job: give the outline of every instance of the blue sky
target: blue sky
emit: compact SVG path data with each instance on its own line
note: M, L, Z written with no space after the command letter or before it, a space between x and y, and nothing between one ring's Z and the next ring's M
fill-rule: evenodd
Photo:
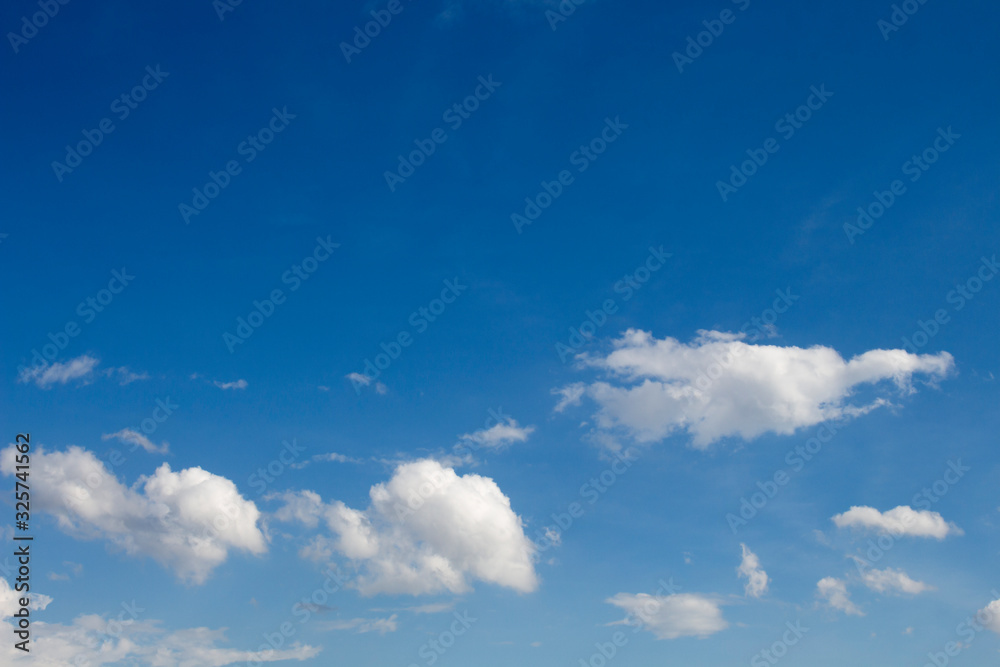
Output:
M997 6L987 2L807 5L740 0L693 4L452 0L279 5L198 1L161 7L15 2L3 6L4 180L8 194L0 247L4 275L1 380L5 543L13 546L14 435L31 432L32 652L24 656L7 635L0 653L19 663L45 665L248 664L550 665L782 665L987 664L1000 649L998 470L997 234ZM1 622L11 624L17 599L4 561Z

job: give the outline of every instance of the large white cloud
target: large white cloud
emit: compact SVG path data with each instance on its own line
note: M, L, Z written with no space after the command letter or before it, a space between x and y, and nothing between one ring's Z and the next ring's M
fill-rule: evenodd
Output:
M848 511L831 518L839 528L849 527L898 536L931 537L942 541L948 534L962 535L963 531L953 524L945 521L939 513L926 510L914 510L908 506L899 506L883 513L874 508L866 506L852 506Z
M321 649L296 642L284 649L273 650L266 644L254 651L218 647L225 639L224 631L201 627L169 632L162 629L158 621L143 618L145 610L132 604L126 606L131 613L108 618L92 614L78 616L69 624L46 623L32 616L30 654L14 648L14 627L9 619L17 609L15 596L6 579L0 577L0 632L6 638L0 645L0 664L29 664L33 667L69 667L75 665L98 667L105 665L148 665L158 667L223 667L229 665L290 660L303 660L316 656ZM31 596L38 602L32 609L44 609L52 599L32 592ZM30 663L24 659L30 655Z
M748 580L745 586L745 594L748 596L758 598L768 590L769 578L765 571L761 568L759 558L745 544L741 544L742 556L740 565L737 571L740 577L744 577Z
M623 428L639 441L652 442L685 429L692 437L694 446L702 448L726 436L739 436L747 441L768 432L786 434L829 420L860 415L889 402L884 395L874 396L855 404L848 401L859 389L869 385L882 395L884 380L904 392L912 391L912 378L920 373L932 381L945 377L954 365L951 354L915 355L902 350L872 350L845 361L835 349L822 346L806 348L744 343L745 335L703 330L687 345L673 338L656 339L648 332L630 329L614 342L614 350L605 356L578 355L582 364L604 371L609 378L588 384L583 393L597 404L596 422L603 429ZM579 384L563 388L558 410L564 410L581 396Z
M47 452L39 447L33 455L31 476L33 508L54 515L61 529L82 539L105 538L129 554L149 556L175 572L184 581L202 584L214 568L226 560L230 548L258 554L266 552L266 542L257 524L260 514L254 503L243 498L233 482L196 467L173 472L165 462L150 476L143 476L130 488L125 486L89 451L73 446L62 452ZM7 475L14 474L16 450L11 445L0 454L0 471Z
M524 535L522 519L511 509L510 502L492 479L473 474L461 475L431 458L398 465L389 481L370 487L371 505L363 511L350 508L340 501L324 503L318 494L310 491L283 494L284 504L274 515L281 521L297 520L313 528L321 522L331 535L318 534L300 554L319 560L329 559L336 552L354 561L359 570L353 584L362 594L429 594L447 591L454 593L470 591L470 578L526 592L534 591L539 583L533 565L536 546Z
M832 608L842 611L846 614L863 616L864 614L851 600L844 581L831 577L827 577L817 581L817 596Z
M915 594L934 589L923 582L913 580L904 572L898 569L887 568L883 570L872 569L863 572L862 579L865 585L870 589L880 593L898 593Z
M638 625L653 633L657 639L673 639L685 636L692 636L703 638L727 628L728 624L723 617L719 602L709 596L693 593L679 593L662 596L658 595L619 593L605 601L627 611L628 616L617 624Z

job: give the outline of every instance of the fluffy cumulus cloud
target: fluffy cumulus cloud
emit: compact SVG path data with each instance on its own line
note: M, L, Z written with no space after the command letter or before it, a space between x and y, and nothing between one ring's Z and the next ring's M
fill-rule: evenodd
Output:
M627 611L627 618L617 623L634 626L639 626L653 633L657 639L673 639L686 636L704 638L727 628L728 624L723 617L719 602L708 596L691 593L679 593L662 596L642 593L638 594L619 593L605 601Z
M741 563L737 570L740 577L744 577L748 580L745 586L745 594L750 597L759 598L767 591L769 583L769 577L761 567L758 557L745 544L741 544L742 554L742 558Z
M983 609L977 613L977 620L985 627L1000 635L1000 598L991 602ZM992 594L997 595L995 589Z
M534 591L539 582L533 564L536 547L524 534L522 519L511 509L510 502L492 479L472 474L462 475L434 460L426 459L398 465L389 481L370 487L371 506L364 510L352 509L340 501L324 502L318 494L310 491L283 494L284 505L274 514L278 520L300 522L309 527L323 526L328 532L315 535L300 555L317 560L328 560L336 553L353 560L358 570L352 584L364 595L458 593L470 590L470 580L478 580L526 592Z
M33 382L37 386L44 389L56 384L65 384L74 380L87 380L91 378L99 362L97 358L85 354L65 362L55 362L46 366L38 365L24 368L19 372L18 381L24 383Z
M158 621L144 618L145 609L132 603L123 605L129 613L109 618L92 614L78 616L69 624L46 623L33 616L31 628L31 666L36 667L66 667L72 665L99 667L103 665L155 665L159 667L220 667L292 660L304 660L315 656L320 652L319 648L296 643L275 651L267 643L253 651L219 647L225 640L224 631L201 627L169 632L162 629ZM14 628L10 620L17 608L16 598L6 579L0 578L0 631L5 637L12 638ZM13 646L13 641L4 641L0 646L0 664L23 664L24 653ZM33 593L32 597L41 601L31 608L40 611L51 602L50 598Z
M130 488L122 485L90 451L74 446L62 452L47 452L39 447L32 458L32 508L50 514L56 518L61 529L80 539L106 539L130 555L151 557L172 570L185 582L202 584L214 568L226 560L230 548L257 554L267 551L265 539L257 525L260 513L254 503L243 498L232 481L196 467L173 472L165 462L151 476L143 476ZM0 452L0 471L7 475L14 474L16 450L11 446Z
M474 432L459 436L460 446L472 449L499 449L511 444L526 441L531 433L535 430L534 426L521 427L516 420L508 417L502 422L496 424L489 428L481 429Z
M865 506L852 506L848 511L831 518L838 528L852 528L899 536L927 537L941 540L950 534L962 535L963 531L953 524L945 521L939 513L926 510L914 510L908 506L899 506L885 512L881 512L874 508Z
M657 339L647 332L630 329L614 342L614 349L605 356L578 355L582 364L603 371L608 377L582 387L577 384L556 391L562 397L557 408L562 411L585 396L597 404L596 423L602 429L622 429L641 442L657 441L682 430L690 434L695 447L703 448L724 437L737 436L747 441L766 433L786 434L829 420L853 417L887 404L886 383L902 393L911 392L914 376L921 375L931 382L945 377L953 367L953 359L946 351L936 355L915 355L902 350L872 350L845 361L836 350L822 346L806 348L744 343L745 335L701 330L697 338L686 344L672 338ZM850 400L865 387L876 394L856 403Z
M826 577L817 582L817 596L824 602L832 608L843 612L849 615L856 615L863 616L864 614L851 600L844 581L831 577Z
M891 568L881 570L873 569L865 571L862 575L862 579L865 585L870 589L880 593L902 593L914 595L934 588L923 582L913 580L903 571Z

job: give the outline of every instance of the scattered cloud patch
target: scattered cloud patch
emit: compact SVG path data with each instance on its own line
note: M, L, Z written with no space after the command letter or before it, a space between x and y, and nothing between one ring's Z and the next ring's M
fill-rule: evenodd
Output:
M692 342L685 344L673 338L656 339L648 332L630 329L613 342L614 349L605 356L577 355L581 365L605 372L606 379L587 384L582 393L599 407L594 416L600 429L621 429L640 442L655 442L680 431L690 434L694 446L701 449L725 437L738 437L748 441L769 432L788 436L799 429L831 420L855 417L889 403L884 384L892 385L900 394L913 393L913 377L923 375L930 383L945 377L955 366L951 354L916 355L903 350L872 350L845 361L835 349L819 345L807 348L746 343L745 335L701 330ZM579 399L579 384L556 390L564 398L556 407L561 410ZM850 402L851 397L866 386L879 395L857 405Z
M110 368L103 371L108 377L117 377L118 381L121 386L125 386L136 381L148 380L150 376L146 373L135 373L124 367Z
M143 476L130 488L121 484L92 452L71 445L65 452L47 452L39 446L32 459L33 508L54 516L62 530L80 539L105 539L132 556L148 556L170 569L184 582L202 584L214 568L225 561L231 548L260 555L266 551L265 538L257 526L260 513L253 502L243 498L232 481L195 467L173 472L165 462L151 476ZM0 452L0 470L6 475L14 475L16 451L13 445Z
M745 595L750 597L759 598L767 591L769 583L769 578L765 571L761 568L760 563L758 558L745 544L741 544L742 556L741 563L737 570L740 577L744 577L748 580L745 586Z
M518 442L525 442L535 430L534 426L521 427L515 419L508 417L504 422L498 423L489 428L480 429L471 433L463 434L459 436L462 445L472 449L499 449Z
M729 624L723 617L719 602L711 597L699 594L678 593L664 596L655 596L643 593L637 594L619 593L605 601L627 611L627 618L613 624L641 625L658 639L673 639L686 636L704 638L727 628Z
M902 593L915 595L934 588L922 582L913 580L903 571L891 568L881 570L873 569L865 571L862 575L863 582L869 589L881 593Z
M97 358L85 354L65 362L54 362L46 366L27 367L21 370L18 378L19 382L24 383L32 382L37 386L44 389L48 388L55 384L66 384L74 380L86 381L92 377L99 362Z
M102 435L102 440L115 439L124 444L132 445L133 449L140 448L149 453L158 454L166 454L169 450L169 443L164 441L160 446L155 445L150 439L143 434L129 428L125 428L117 432Z
M317 624L317 629L321 631L351 631L356 634L361 634L371 632L377 632L382 635L388 632L395 632L397 629L397 615L394 614L387 618L376 619L358 618L347 620L337 620L321 622Z
M214 386L223 390L241 390L247 388L248 382L244 379L237 379L239 380L227 382L213 381Z
M863 616L864 614L851 600L844 581L831 577L826 577L817 582L817 596L830 607L843 612L849 615L856 615Z
M949 535L963 535L963 531L954 524L946 522L939 513L927 510L914 510L908 506L899 506L883 513L874 508L866 506L852 506L848 511L834 516L832 520L838 528L853 528L897 536L927 537L942 540Z
M492 479L472 474L462 475L430 458L398 465L390 481L370 487L371 506L364 510L356 510L339 501L326 503L312 490L280 495L285 504L274 514L279 521L297 521L312 529L322 524L329 532L318 534L300 551L300 556L327 561L336 553L353 560L360 571L353 584L364 595L462 593L471 589L470 580L477 580L511 588L519 592L532 592L539 583L533 564L536 547L524 534L522 519L510 508L510 502Z

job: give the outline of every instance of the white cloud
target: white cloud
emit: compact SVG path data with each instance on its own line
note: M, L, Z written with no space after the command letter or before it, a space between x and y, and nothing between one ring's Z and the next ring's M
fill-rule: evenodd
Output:
M987 628L1000 635L1000 598L991 602L983 609L977 613L977 620ZM993 591L994 596L997 591Z
M672 338L656 339L648 332L631 329L613 342L615 349L606 356L577 355L582 364L606 372L608 379L588 384L583 392L600 408L594 417L601 429L621 428L641 442L658 441L680 430L691 434L694 447L703 448L722 438L735 435L747 441L769 432L785 435L828 420L857 416L889 403L885 396L873 397L856 405L848 401L860 389L871 384L871 391L885 393L880 384L888 380L901 392L913 392L911 384L914 375L924 374L932 381L942 378L953 368L953 358L946 351L936 355L915 355L902 350L871 350L846 361L834 349L822 346L807 348L749 344L741 340L745 335L702 330L693 342L686 344ZM577 399L577 384L558 390L565 398L556 408L563 409Z
M746 545L741 543L742 557L741 564L737 570L740 577L746 577L748 581L745 585L745 595L756 598L760 597L767 591L769 583L769 578L765 571L761 568L760 563L758 558Z
M586 384L581 382L577 382L564 387L551 390L551 393L561 397L554 409L555 413L563 412L566 408L579 405L586 390Z
M0 621L10 618L20 609L19 600L24 594L15 590L4 577L0 577ZM40 611L45 609L52 601L51 597L32 590L29 597L29 603L28 607L30 611ZM14 633L8 632L3 633L8 637L12 637ZM9 643L5 640L4 644Z
M865 614L851 601L844 581L831 577L826 577L817 582L817 595L832 608L842 611L846 614L863 616Z
M131 607L140 617L108 618L92 614L78 616L68 625L43 622L34 617L31 628L31 667L66 667L72 665L86 665L94 667L130 664L153 665L161 667L221 667L246 664L251 661L270 662L307 659L317 655L321 649L296 642L284 649L274 650L267 644L263 644L255 651L218 647L219 643L225 641L224 631L201 627L169 632L163 631L159 621L142 619L143 608L134 606L134 600ZM8 620L16 609L16 599L6 579L0 578L0 633L12 639L14 627ZM19 664L25 655L13 647L14 639L0 643L0 664ZM37 609L43 609L52 599L32 592L32 598L46 598L38 603Z
M356 391L359 391L361 387L366 387L372 384L372 378L357 372L353 372L346 375L345 378L350 380ZM374 386L375 391L380 395L385 395L388 391L388 387L381 382L376 382Z
M116 439L125 444L133 445L133 449L136 447L140 447L148 453L166 454L169 449L169 444L164 441L161 446L157 446L143 434L129 428L125 428L117 432L102 435L102 440Z
M359 634L376 631L383 636L387 632L395 632L397 629L397 615L394 614L387 618L376 619L358 618L347 620L336 620L319 622L316 628L320 631L347 630Z
M355 561L360 571L353 584L363 595L457 593L470 590L469 580L479 580L525 592L535 591L538 581L533 564L536 547L524 534L521 518L511 510L510 502L492 479L473 474L459 475L436 460L426 459L398 465L390 481L370 487L371 505L364 511L353 509L338 501L324 503L318 494L310 491L283 494L284 504L274 515L281 521L299 521L312 528L322 522L333 536L317 535L299 554L310 559L327 560L336 552Z
M834 516L831 520L840 528L848 527L871 530L875 532L897 536L931 537L941 540L950 534L960 535L964 534L962 530L953 524L945 521L939 513L926 510L914 510L908 506L900 506L882 513L874 508L866 506L852 506L848 511Z
M116 375L117 375L120 386L125 386L135 381L145 380L149 379L149 375L145 372L141 373L136 373L131 371L126 367L118 367L104 370L104 374L110 377Z
M639 625L653 633L657 639L672 639L685 636L692 636L703 638L727 628L728 624L723 617L719 602L710 597L699 594L684 594L680 593L663 596L655 596L643 593L637 594L619 593L605 601L626 610L627 618L614 624Z
M913 580L903 571L891 568L881 570L873 569L863 572L862 579L865 585L870 589L880 593L887 593L899 592L909 594L917 594L934 588L923 582Z
M44 367L39 366L27 367L21 370L18 379L21 383L34 382L39 388L47 388L54 384L65 384L73 380L82 380L90 377L100 361L94 357L85 354L65 362L54 362Z
M254 503L243 498L232 481L195 467L173 472L165 462L150 476L142 476L130 489L120 483L91 452L72 445L67 451L49 453L38 447L32 459L33 508L54 515L61 530L82 539L106 539L132 556L148 556L174 571L183 581L202 584L214 568L226 560L230 548L260 554L266 551L265 538L256 525L260 514ZM11 446L0 452L0 470L7 475L14 474L16 450Z
M248 382L244 379L237 379L239 380L227 382L213 381L214 385L222 390L237 389L241 390L246 388L248 386Z
M509 417L503 422L498 423L487 429L481 429L471 433L459 435L459 438L464 445L472 449L486 448L491 449L498 449L517 442L524 442L535 429L534 426L520 427L515 419Z
M330 452L332 453L327 453L315 455L312 457L312 461L323 462L360 463L362 460L337 453Z

